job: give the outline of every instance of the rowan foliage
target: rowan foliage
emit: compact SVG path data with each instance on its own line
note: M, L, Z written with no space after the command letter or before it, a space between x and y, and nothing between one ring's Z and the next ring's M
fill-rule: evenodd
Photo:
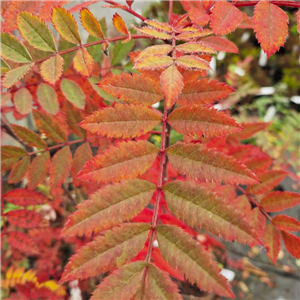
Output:
M212 56L219 52L238 53L238 47L223 36L240 28L253 28L261 49L270 57L283 46L288 35L289 16L282 8L284 1L204 1L180 1L185 12L180 15L173 13L173 1L169 1L169 11L166 23L145 18L134 11L134 1L127 1L125 6L109 0L102 9L120 9L132 14L141 20L141 24L127 24L118 13L114 13L111 23L119 33L117 37L108 38L106 20L98 21L87 6L97 1L81 2L68 10L63 6L66 1L45 2L7 1L2 9L3 28L1 38L2 115L2 129L20 144L1 147L1 168L13 188L3 194L2 208L6 205L14 206L6 211L2 209L4 239L9 245L15 259L20 260L28 255L35 256L37 271L9 268L6 273L3 285L4 290L14 289L24 299L63 299L66 293L62 283L79 279L83 280L101 275L101 282L95 289L90 299L184 299L176 283L186 281L204 291L231 298L235 297L230 284L220 271L213 249L224 248L220 240L235 241L251 246L261 245L274 265L280 252L281 239L292 256L299 258L300 239L290 232L300 231L300 221L281 213L286 209L300 204L300 195L294 192L276 190L279 183L291 173L261 149L248 141L269 126L269 122L237 122L228 112L218 111L214 105L233 95L234 89L227 84L209 77ZM59 262L59 254L67 243L73 244L76 251L64 268ZM11 111L16 120L22 120L32 114L36 129L9 123L6 116ZM88 42L84 43L73 13L78 11L83 29L89 34ZM247 16L241 7L255 4L253 16ZM291 7L299 7L298 1L288 1ZM141 39L147 40L149 47L137 42ZM15 17L16 24L11 23L12 13ZM11 266L5 257L5 266ZM280 212L275 216L269 216L274 212ZM299 11L297 17L299 30Z

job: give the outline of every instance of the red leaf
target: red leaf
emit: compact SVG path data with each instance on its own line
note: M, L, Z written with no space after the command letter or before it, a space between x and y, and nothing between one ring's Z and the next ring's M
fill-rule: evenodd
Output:
M43 204L49 201L49 200L45 195L40 193L36 191L19 188L20 189L16 189L9 191L3 195L3 197L6 201L16 205L23 206L38 205Z
M193 135L197 134L199 136L204 135L207 137L213 137L231 134L231 133L240 131L243 128L238 124L236 123L234 119L223 113L211 108L203 107L196 105L187 105L176 109L169 115L168 119L168 123L178 132L182 134L189 135Z
M243 162L246 166L258 175L266 171L271 165L273 161L273 159L269 157L257 157L259 158L254 157L256 158L251 158L244 161Z
M211 47L217 51L222 51L230 53L238 53L239 51L237 46L232 42L225 38L217 36L213 36L211 37L206 37L202 39L201 40L202 43Z
M72 159L72 155L69 147L67 146L60 150L55 153L52 159L52 160L49 171L50 179L50 185L52 189L53 190L61 185L67 178L69 174L71 167Z
M44 227L49 225L48 221L45 219L39 214L33 211L25 210L27 209L23 209L21 210L14 210L7 212L7 213L3 215L6 216L9 223L23 228L27 228Z
M208 104L225 97L233 92L233 89L229 86L223 83L220 83L215 80L209 80L208 78L204 78L198 81L190 80L189 73L185 74L184 72L183 76L184 80L184 87L181 94L179 96L177 102L180 105L189 105L193 104L198 105Z
M261 45L261 47L267 55L269 57L277 51L278 51L281 46L283 46L288 35L288 17L286 13L282 9L268 1L260 1L255 7L254 11L253 20L253 27L258 41Z
M8 242L12 248L14 248L28 255L33 255L38 253L38 251L36 243L27 235L23 233L19 232L15 232L11 231L13 232L9 232L6 234Z
M260 203L260 205L265 211L270 212L278 212L287 209L296 205L300 203L300 195L297 193L290 192L286 192L274 191L276 192L271 192L265 195L262 199Z
M265 231L263 235L263 241L265 250L267 255L273 263L274 264L275 264L280 250L280 233L277 229L271 222L267 226Z
M285 231L299 231L300 229L300 223L297 219L284 215L277 215L273 217L272 220L273 225L277 227L277 229Z
M300 259L300 238L294 235L287 232L281 231L282 237L287 250L292 254L295 258Z
M172 64L172 65L162 72L160 79L161 84L163 93L164 94L165 102L166 107L169 109L175 104L178 97L183 87L183 78L180 72L179 72L174 64Z
M243 15L241 11L233 5L230 3L226 1L218 1L214 7L211 14L211 27L213 31L216 35L223 35L227 34L236 29L243 19Z
M275 187L286 177L287 173L283 171L279 170L269 170L258 176L258 177L261 182L262 183L253 185L247 187L247 192L248 192L254 195L260 195L265 193L269 191Z
M238 133L233 134L232 137L236 138L241 140L250 138L255 134L260 131L264 130L266 128L272 124L269 122L260 122L246 123L242 122L241 125L244 129L244 130Z
M197 25L202 26L206 25L210 20L210 17L205 10L201 7L197 8L193 8L188 11L189 13L189 17L193 23Z

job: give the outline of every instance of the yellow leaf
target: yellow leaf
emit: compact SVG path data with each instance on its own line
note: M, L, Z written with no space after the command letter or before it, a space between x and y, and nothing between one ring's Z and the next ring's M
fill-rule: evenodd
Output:
M92 57L87 51L85 48L82 48L77 51L73 61L73 63L75 70L85 77L89 77L92 75L93 71L94 62Z
M104 39L104 37L102 29L99 23L94 16L87 8L83 8L80 12L81 22L83 26L87 31L90 34L95 37L99 38Z

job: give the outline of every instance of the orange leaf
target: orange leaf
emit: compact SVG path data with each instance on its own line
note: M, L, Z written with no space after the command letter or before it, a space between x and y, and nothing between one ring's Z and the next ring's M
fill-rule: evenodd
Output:
M222 51L230 53L238 53L239 51L236 45L232 42L225 38L218 36L212 36L210 37L206 37L201 40L202 43L206 45L210 46L217 51Z
M261 206L265 211L270 212L278 212L287 209L296 205L300 203L300 195L297 193L290 192L286 192L274 191L276 192L271 192L265 195L262 199L260 203Z
M155 20L146 20L145 23L150 26L155 28L156 29L163 31L170 32L172 32L172 28L168 23L153 21Z
M111 181L116 182L125 179L131 179L146 172L151 167L154 162L158 152L158 148L149 142L141 140L139 141L132 141L119 143L117 147L111 147L102 154L97 155L92 160L87 163L78 175L79 178L83 180L87 180L91 182L100 182L107 183Z
M295 258L300 259L300 238L287 232L281 231L282 237L287 250L292 254Z
M253 20L253 27L258 41L261 45L261 47L267 55L269 57L277 51L278 51L281 46L283 46L288 35L288 17L286 13L280 8L276 5L273 4L268 1L260 1L255 7L254 11Z
M115 13L113 16L113 24L117 30L121 33L125 35L129 35L129 33L125 24L125 23L119 14Z
M94 63L93 58L88 52L85 48L82 48L77 51L73 61L74 66L75 70L85 77L89 77L92 75L94 67Z
M206 25L210 20L210 17L205 10L201 7L197 8L193 8L188 11L189 15L189 17L193 23L197 25L202 26Z
M92 13L86 8L82 8L80 11L80 14L81 22L83 26L87 31L90 34L95 37L102 39L104 39L104 37L102 29L99 23Z
M176 59L176 64L186 69L207 70L210 69L209 63L203 59L199 57L192 55L184 55L186 56L182 56Z
M174 105L178 97L182 90L183 86L183 78L180 72L179 72L174 64L172 64L172 65L162 72L160 79L161 84L163 93L164 94L165 102L166 107L169 109Z
M157 69L164 68L170 65L173 61L174 60L170 57L168 56L159 55L155 56L149 56L142 58L139 60L135 61L134 66L135 69L153 69L151 70Z
M255 134L258 132L263 130L269 126L270 126L271 123L269 122L260 122L246 123L242 122L241 124L244 129L244 130L238 133L232 135L232 137L236 138L241 140L250 138Z
M164 40L168 39L172 39L172 37L171 35L157 30L149 27L143 27L139 28L134 26L132 26L134 29L142 33L151 38L163 39Z
M275 264L279 253L280 247L280 233L272 223L269 223L267 226L265 231L263 235L263 241L265 250L267 255L274 264Z
M50 155L48 151L47 151L36 157L32 162L29 169L27 174L28 182L28 189L34 190L39 184L43 182L48 172L48 171L50 164Z
M236 29L238 25L242 22L243 18L243 14L240 10L230 3L226 1L218 1L214 7L211 14L211 27L213 31L216 35L223 35L227 34Z
M285 231L299 231L300 229L300 223L297 219L284 215L277 215L273 217L272 220L273 225L277 227L277 229Z
M60 150L55 153L52 159L52 160L49 171L50 179L50 185L52 189L52 190L60 186L67 178L71 169L72 157L72 155L69 147L67 146Z
M41 75L46 82L48 82L53 85L56 83L62 74L63 71L64 59L58 54L48 59L42 63L40 69Z

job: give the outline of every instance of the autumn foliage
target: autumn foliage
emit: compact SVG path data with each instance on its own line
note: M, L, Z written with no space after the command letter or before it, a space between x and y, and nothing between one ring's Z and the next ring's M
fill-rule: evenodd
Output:
M126 11L141 19L143 24L128 26L117 12L111 21L120 36L108 38L105 23L97 20L87 7L96 1L82 2L68 10L63 7L66 1L43 2L7 1L2 6L3 20L1 37L2 115L2 130L19 142L20 146L5 145L1 147L1 166L3 175L13 187L2 195L3 240L8 243L11 251L2 261L7 270L3 285L4 289L15 289L15 299L61 299L67 296L62 283L102 276L90 299L183 299L175 280L195 283L199 289L232 298L236 297L212 254L218 238L264 248L269 259L275 264L280 250L281 236L286 248L294 257L300 259L300 239L292 233L300 230L300 222L281 212L300 203L298 193L276 190L277 185L290 174L287 168L273 164L273 159L256 146L244 142L266 128L270 123L237 123L230 113L218 111L213 105L235 92L232 87L208 76L211 57L219 51L238 53L238 47L223 36L239 28L252 28L262 49L270 57L283 46L288 35L288 16L281 7L284 1L181 1L186 14L178 15L172 12L173 1L169 2L168 23L147 19L134 11L134 1L128 1L126 6L110 1L98 5ZM7 259L10 254L16 262L27 256L36 257L37 271L17 268ZM10 123L6 117L11 111L16 120L22 120L31 112L37 131ZM58 261L61 248L67 243L73 244L76 251L63 269ZM130 60L128 70L111 72L111 68L122 63L122 49L128 49ZM72 13L79 11L81 23L90 36L87 43L83 43L75 20ZM151 38L153 45L130 53L135 40ZM240 8L249 5L255 5L253 17L247 16ZM182 135L174 144L170 137L174 131ZM51 23L61 38L55 39L49 27ZM298 1L287 1L290 7L299 7ZM53 221L51 211L60 216L61 220ZM12 210L3 210L6 204L14 205ZM112 57L106 56L113 46ZM281 213L271 217L270 212ZM12 13L17 21L12 23Z

